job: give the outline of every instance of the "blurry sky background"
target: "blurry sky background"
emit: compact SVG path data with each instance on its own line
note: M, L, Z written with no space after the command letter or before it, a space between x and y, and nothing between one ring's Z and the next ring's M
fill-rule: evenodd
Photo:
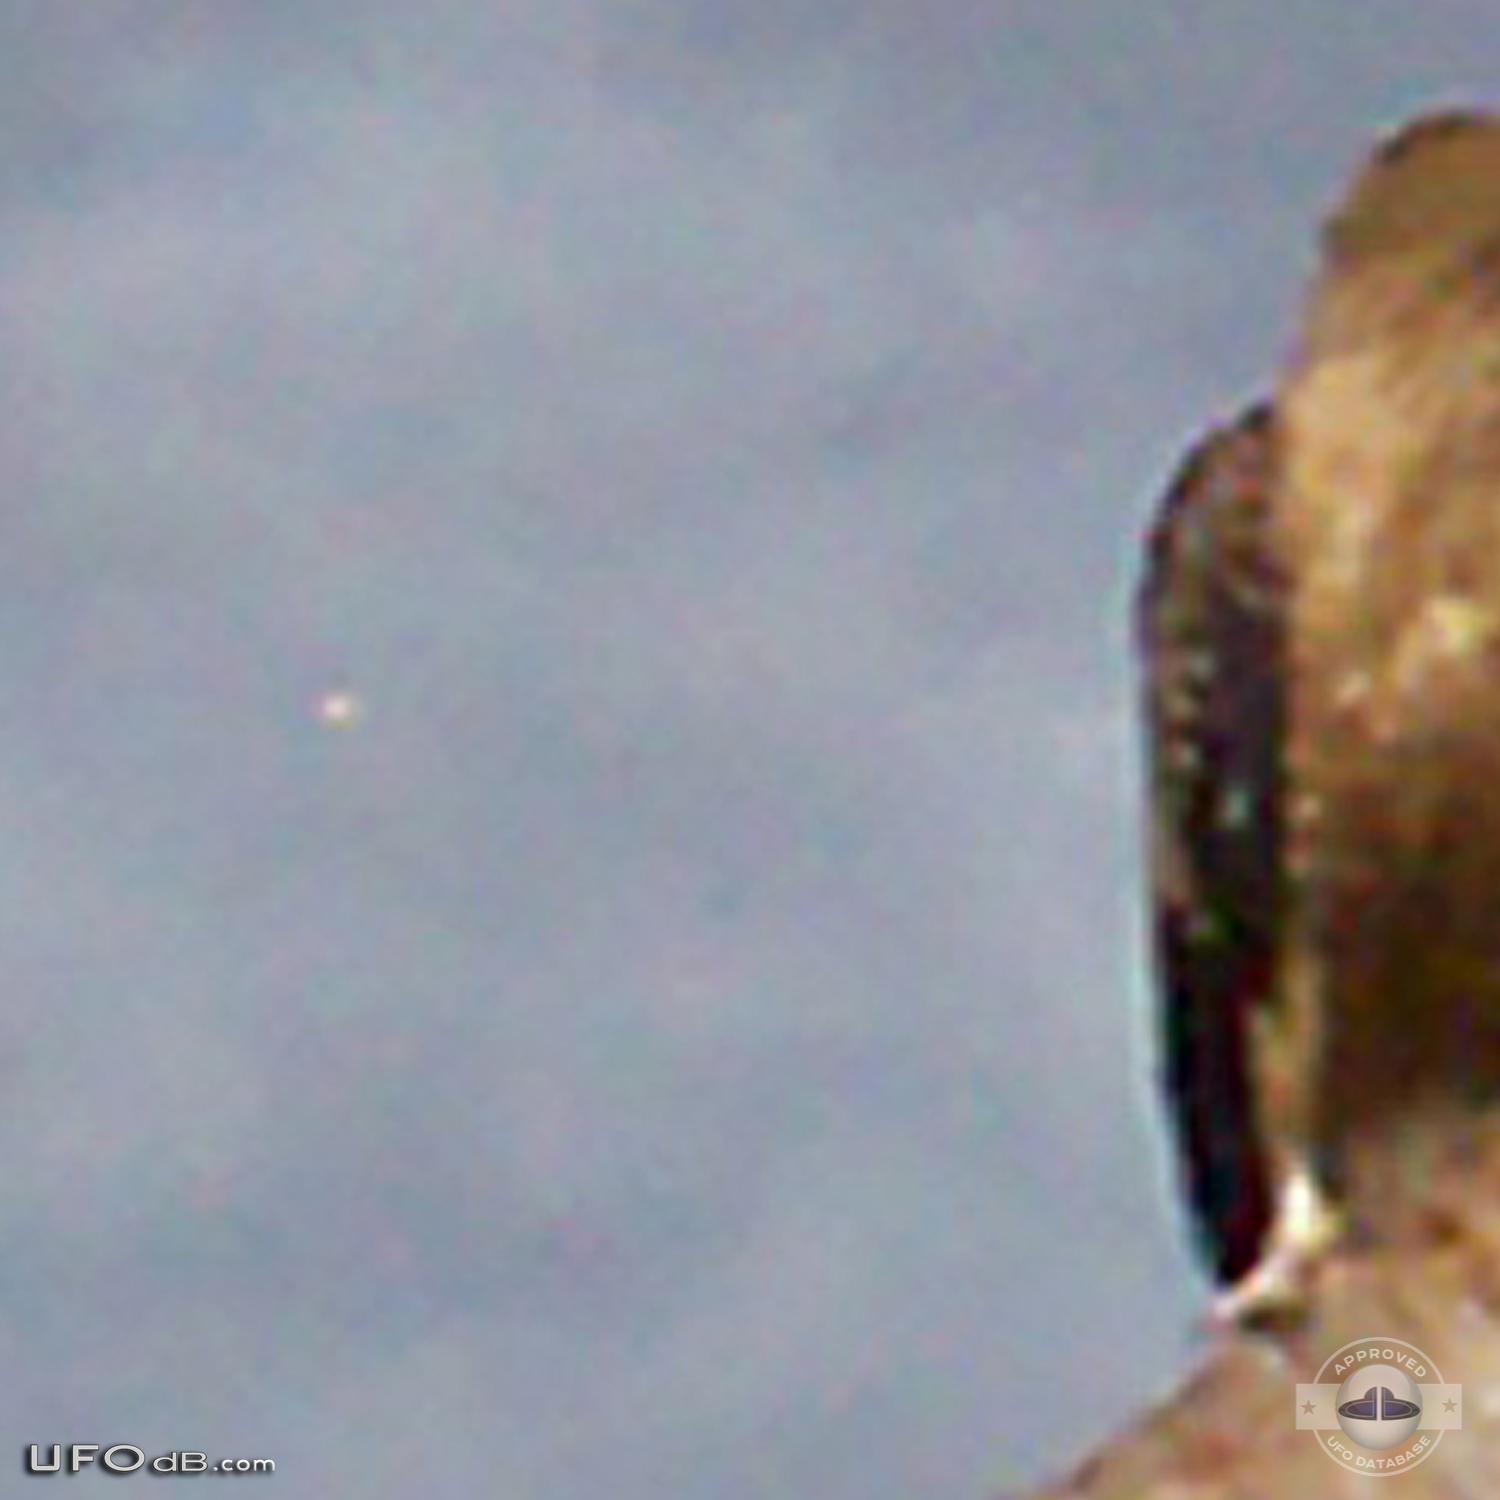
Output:
M0 22L0 1096L0 1468L18 1476L28 1444L94 1440L276 1460L275 1494L305 1500L493 1496L508 1500L976 1500L1057 1469L1184 1368L1202 1306L1152 1088L1127 616L1140 528L1185 442L1260 389L1284 347L1317 213L1373 132L1422 105L1500 95L1500 17L1492 3L935 3L931 0L2 1Z

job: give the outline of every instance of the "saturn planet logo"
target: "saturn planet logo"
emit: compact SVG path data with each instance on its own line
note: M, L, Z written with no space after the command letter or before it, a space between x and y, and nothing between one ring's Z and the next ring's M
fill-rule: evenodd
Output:
M1352 1372L1340 1387L1336 1411L1339 1424L1347 1437L1365 1449L1380 1450L1394 1447L1410 1438L1420 1423L1422 1406L1420 1389L1407 1372L1395 1366L1382 1363L1364 1366Z

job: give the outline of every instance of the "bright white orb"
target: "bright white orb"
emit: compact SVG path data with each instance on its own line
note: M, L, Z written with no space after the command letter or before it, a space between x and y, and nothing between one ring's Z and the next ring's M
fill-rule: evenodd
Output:
M344 729L352 727L360 721L364 714L364 705L357 695L345 688L326 692L319 697L317 705L317 717L325 727Z

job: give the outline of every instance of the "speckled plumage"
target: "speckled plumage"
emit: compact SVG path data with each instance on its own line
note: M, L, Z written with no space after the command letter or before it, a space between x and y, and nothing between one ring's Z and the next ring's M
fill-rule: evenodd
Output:
M1218 1274L1233 1284L1206 1360L1170 1401L1131 1425L1047 1494L1055 1500L1243 1500L1370 1495L1370 1474L1336 1468L1323 1435L1294 1429L1292 1382L1316 1380L1329 1354L1379 1335L1413 1341L1445 1382L1462 1382L1462 1430L1393 1481L1408 1500L1489 1500L1500 1472L1500 116L1449 113L1421 118L1376 149L1331 219L1295 353L1270 405L1206 440L1179 472L1152 537L1140 620L1147 688L1158 936L1165 1003L1168 1098L1179 1129L1190 1195Z
M1329 222L1296 356L1275 398L1284 447L1274 506L1279 549L1288 569L1288 860L1294 882L1268 1076L1286 1087L1269 1128L1315 1157L1325 1187L1341 1195L1351 1155L1446 1109L1484 1107L1500 1096L1500 117L1447 113L1410 126L1374 154Z
M1156 945L1164 999L1166 1092L1181 1144L1187 1194L1216 1276L1228 1285L1258 1273L1233 1309L1298 1301L1291 1268L1321 1253L1341 1231L1352 1158L1427 1122L1500 1099L1500 118L1455 113L1423 119L1377 149L1328 223L1295 354L1271 401L1211 436L1189 456L1170 489L1151 540L1140 614L1151 759Z

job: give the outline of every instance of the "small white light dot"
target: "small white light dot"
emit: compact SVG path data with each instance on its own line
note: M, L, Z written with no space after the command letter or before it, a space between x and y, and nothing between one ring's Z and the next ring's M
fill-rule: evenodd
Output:
M325 692L318 700L317 713L319 720L326 728L349 728L359 722L364 713L363 703L353 692L343 689Z

